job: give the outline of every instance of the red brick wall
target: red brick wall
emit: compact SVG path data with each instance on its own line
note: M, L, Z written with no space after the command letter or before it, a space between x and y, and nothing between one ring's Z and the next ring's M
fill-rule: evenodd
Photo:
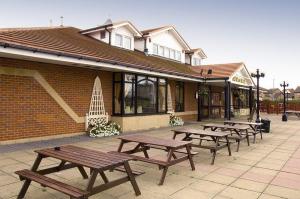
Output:
M36 80L31 77L14 76L6 75L0 75L0 141L43 136L81 132L84 131L84 124L78 124L67 114L40 85ZM0 58L0 66L38 70L39 72L74 111L78 116L83 117L88 111L92 89L95 78L98 74L101 80L105 106L107 113L111 114L112 106L112 76L111 72L93 70L35 62L26 61L3 58Z

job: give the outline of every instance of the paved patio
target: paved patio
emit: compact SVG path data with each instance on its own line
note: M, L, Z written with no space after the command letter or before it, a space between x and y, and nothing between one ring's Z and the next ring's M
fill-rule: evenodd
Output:
M138 162L131 162L132 169L142 170L147 173L136 178L142 193L138 198L143 199L190 199L213 198L217 199L226 198L261 198L265 199L288 198L300 199L300 121L296 120L289 120L286 124L280 121L280 116L269 115L265 116L272 120L272 129L270 134L264 134L264 140L257 139L257 143L248 147L245 141L242 143L239 152L233 152L232 157L228 156L226 149L219 151L216 160L215 165L210 165L211 155L208 150L194 149L200 153L194 157L196 171L191 171L189 164L186 162L170 167L166 179L164 186L157 186L161 173L155 165ZM81 136L73 138L67 138L48 141L6 146L0 146L0 199L15 198L22 184L14 173L17 170L28 168L32 165L35 158L34 149L71 143L75 145L102 151L107 151L116 150L120 141L114 137L110 138L94 139ZM90 198L117 199L136 198L129 182L122 185L106 191ZM33 182L26 197L38 199L43 198L51 199L56 198L69 198L61 194L48 188L44 188ZM78 170L69 170L49 175L53 178L80 187L84 185L87 181L82 179ZM171 138L172 134L169 127L168 128L144 132L153 136ZM57 164L56 160L50 158L42 162L43 167L55 164ZM153 156L161 157L163 151L154 151L149 154ZM114 172L107 174L112 177L116 177L124 174L120 173ZM233 151L235 151L235 145L232 146ZM198 126L194 124L191 126Z

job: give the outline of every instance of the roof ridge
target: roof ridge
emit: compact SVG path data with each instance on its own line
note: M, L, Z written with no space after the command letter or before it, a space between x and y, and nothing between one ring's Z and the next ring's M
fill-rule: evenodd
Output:
M37 30L41 30L56 29L60 29L69 28L72 26L53 26L51 27L25 27L9 28L0 28L0 32L9 31L24 31Z
M151 32L161 30L159 29L170 28L170 27L174 28L174 26L170 25L163 25L165 26L161 26L154 28L152 28L141 30L142 33Z

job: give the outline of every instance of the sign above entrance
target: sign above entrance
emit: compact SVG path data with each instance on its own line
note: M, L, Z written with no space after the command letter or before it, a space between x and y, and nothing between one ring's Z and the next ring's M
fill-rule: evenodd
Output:
M248 72L245 68L244 66L242 67L232 75L231 80L231 82L237 84L245 86L254 86L254 84L251 78L251 77Z

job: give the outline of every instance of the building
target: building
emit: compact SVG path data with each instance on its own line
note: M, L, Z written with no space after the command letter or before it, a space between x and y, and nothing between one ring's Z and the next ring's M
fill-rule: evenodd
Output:
M296 99L300 99L300 86L296 86L298 87L294 90L294 98Z
M95 77L99 77L101 84L101 95L104 103L92 105L104 107L110 120L118 122L122 127L123 132L162 127L168 125L170 110L185 120L200 120L206 118L227 118L247 114L253 105L252 98L252 88L254 84L245 65L241 63L206 65L201 65L206 56L201 48L191 48L174 27L168 26L140 31L129 21L118 22L114 23L108 20L104 25L84 30L68 27L20 28L0 29L0 88L1 92L0 115L0 141L41 137L51 137L64 136L85 131L85 118L89 110Z

